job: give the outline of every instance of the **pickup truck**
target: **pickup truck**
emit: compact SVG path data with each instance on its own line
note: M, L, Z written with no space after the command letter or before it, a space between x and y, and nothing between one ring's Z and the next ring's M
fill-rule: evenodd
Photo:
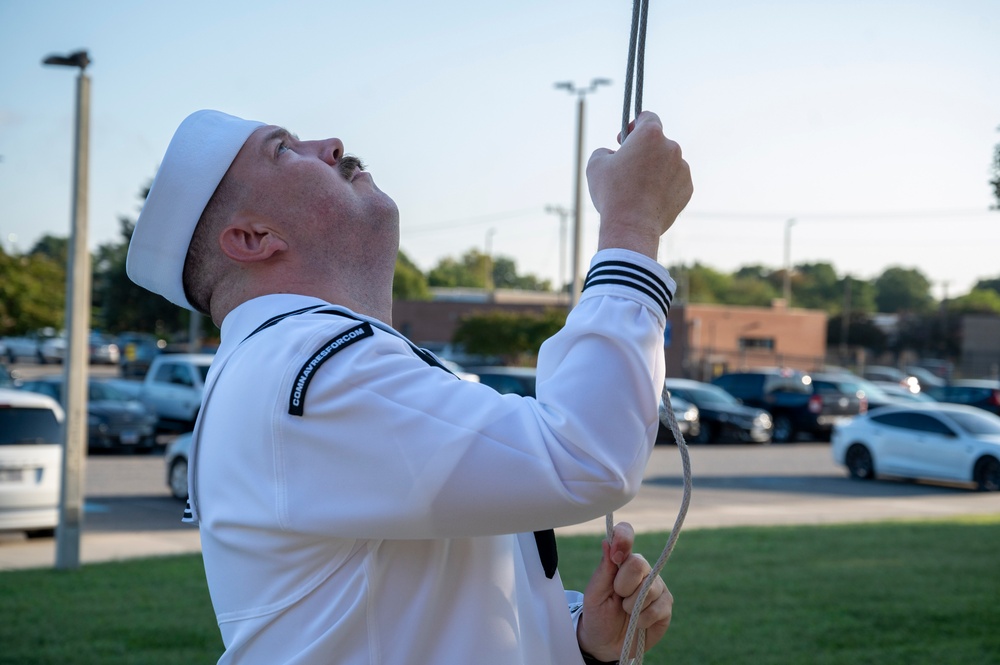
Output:
M133 394L153 409L158 417L157 429L161 431L190 431L193 427L199 411L206 377L211 363L214 358L214 354L162 354L154 358L142 382L122 380L119 384L131 384Z
M834 425L867 410L867 398L856 379L845 375L809 374L789 369L762 368L724 374L713 379L712 383L724 389L746 405L768 411L773 419L772 440L779 443L793 442L801 432L820 440L829 440Z

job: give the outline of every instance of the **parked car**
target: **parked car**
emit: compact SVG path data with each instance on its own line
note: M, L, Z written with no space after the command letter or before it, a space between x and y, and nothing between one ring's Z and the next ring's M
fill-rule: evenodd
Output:
M166 342L149 333L133 332L125 332L117 336L117 345L119 349L119 364L122 376L140 378L144 377L154 358L161 353L166 346Z
M728 441L766 443L771 441L773 424L769 413L764 410L743 405L735 397L716 385L691 380L670 378L666 380L665 384L672 397L676 396L691 403L697 407L699 416L699 432L691 437L691 442L712 443Z
M912 365L904 367L904 372L909 375L917 379L920 386L921 390L926 390L931 387L944 385L948 382L927 368Z
M64 414L59 404L50 397L18 390L0 389L0 530L23 530L29 538L52 536L58 521L62 458L62 425Z
M874 385L896 402L919 403L934 403L938 401L925 392L914 393L908 389L894 382L877 382L873 381L871 385ZM868 408L873 409L877 407L870 403Z
M116 365L119 363L120 355L120 349L114 338L97 332L92 332L88 340L89 352L89 359L91 364Z
M944 386L936 386L928 389L928 394L940 402L963 404L977 407L995 414L1000 414L1000 381L984 380L959 380Z
M970 406L940 403L890 406L855 418L836 427L833 432L831 449L834 460L846 467L852 478L868 480L880 475L963 483L973 483L981 490L1000 491L1000 417Z
M40 349L41 338L36 335L29 335L27 336L5 337L0 339L0 343L2 343L4 355L10 365L21 361L44 362Z
M117 344L110 338L100 333L92 331L88 337L88 362L92 364L117 364L119 359L119 350ZM41 342L39 348L42 363L63 363L67 356L67 338L63 335L48 338Z
M164 455L166 475L166 483L172 496L184 502L188 496L188 461L192 437L192 433L185 433L176 437L168 444Z
M478 376L480 383L487 385L502 394L512 394L535 397L536 369L531 367L487 366L480 367L466 367L465 371Z
M183 432L192 430L199 411L205 382L211 362L214 358L214 354L161 354L154 359L141 384L141 388L138 392L139 398L154 410L158 418L157 429Z
M146 405L120 390L107 380L91 377L88 381L88 450L137 450L147 452L155 448L156 444L155 434L156 414ZM46 395L61 403L63 399L64 380L62 375L23 381L20 389Z
M66 352L67 342L65 337L61 336L47 338L40 342L38 351L40 358L39 362L43 363L62 363L66 356Z
M836 382L836 390L846 393L852 393L865 403L867 410L873 410L880 407L897 403L902 400L883 389L880 385L852 374L838 376ZM829 381L835 378L825 374L812 374L814 381L820 387L824 381ZM902 391L907 389L897 385L898 389ZM914 396L920 393L909 393Z
M513 394L529 397L536 397L536 369L528 367L488 366L466 367L464 371L478 376L479 382L492 388L502 394ZM687 439L690 433L697 431L698 414L696 409L692 409L692 405L682 400L672 400L673 409L681 434ZM673 434L661 421L656 440L656 444L675 443Z
M469 372L459 364L447 359L439 359L442 365L452 373L466 381L479 382L479 378L476 374Z
M912 393L920 392L921 388L918 378L914 376L896 368L887 366L867 366L862 372L862 377L870 381L894 382L902 386L908 388Z
M686 441L696 441L700 431L700 413L698 407L683 398L671 393L669 397L671 408L680 433ZM661 396L659 412L660 420L655 445L670 444L676 445L677 441L669 426L664 421L665 405Z
M12 388L16 387L14 378L5 365L0 364L0 388Z
M744 405L766 410L772 417L772 440L781 443L793 441L802 433L822 440L828 440L834 424L867 410L867 401L855 391L845 387L851 378L840 374L820 375L815 376L800 371L786 368L764 368L724 374L711 381L741 401Z

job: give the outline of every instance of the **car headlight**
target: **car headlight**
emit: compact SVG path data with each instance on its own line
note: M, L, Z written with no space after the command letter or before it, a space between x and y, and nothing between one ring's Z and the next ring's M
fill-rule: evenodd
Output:
M690 422L697 420L699 416L699 412L697 408L693 406L683 412L683 419Z
M761 428L767 429L772 427L772 422L769 414L765 413L761 413L756 416L753 421L754 425Z

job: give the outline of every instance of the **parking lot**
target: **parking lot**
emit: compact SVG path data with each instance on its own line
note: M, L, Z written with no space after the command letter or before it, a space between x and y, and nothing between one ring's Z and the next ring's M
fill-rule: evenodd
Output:
M830 523L1000 513L1000 497L995 493L980 493L961 488L897 481L862 482L849 480L843 470L832 463L826 443L800 443L791 445L703 445L691 447L694 491L686 528L706 528L745 525ZM101 455L89 455L86 466L86 502L81 557L84 562L200 551L197 529L180 522L182 504L170 496L165 484L162 455ZM616 514L616 519L631 521L639 531L668 531L673 524L683 494L679 452L674 446L657 446L638 497ZM19 533L0 534L0 569L52 566L55 558L54 539L27 540ZM587 523L559 529L561 534L603 533L603 517Z
M965 488L891 480L865 482L849 480L844 469L832 461L828 442L766 445L708 444L690 446L695 489L686 523L687 529L747 525L835 523L904 518L927 518L1000 513L1000 494L975 492ZM86 462L85 515L81 556L84 562L200 551L197 529L179 522L183 505L171 497L166 486L162 451L148 455L91 454ZM656 447L637 498L615 514L617 520L629 520L639 531L668 531L674 523L682 498L681 459L674 445ZM0 569L49 566L55 561L53 539L26 540L20 533L0 533ZM25 379L62 372L61 366L25 363L12 367ZM604 532L603 517L559 529L565 534ZM91 366L92 375L116 376L116 367ZM161 435L161 444L170 439Z

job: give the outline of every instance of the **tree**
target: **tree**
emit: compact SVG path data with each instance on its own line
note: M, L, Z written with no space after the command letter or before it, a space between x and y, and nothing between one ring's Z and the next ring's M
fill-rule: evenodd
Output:
M29 253L32 255L42 255L47 257L64 267L68 265L68 254L69 240L65 237L59 237L48 234L45 234L36 242Z
M993 192L997 202L996 208L1000 208L1000 144L997 144L994 148L993 162L992 167L992 173L993 179L989 181L993 188Z
M976 288L966 295L947 301L947 310L949 315L956 315L977 313L986 314L995 314L1000 315L1000 292L989 289L980 289Z
M65 311L65 265L40 252L26 255L7 255L0 247L0 335L19 335L45 327L62 328Z
M96 326L111 332L136 331L151 332L168 339L172 333L187 330L191 315L188 311L137 285L128 278L126 271L126 261L128 246L135 224L130 218L119 217L121 241L102 244L95 253L94 266L94 293L93 300Z
M979 280L974 286L974 290L992 290L1000 294L1000 275L996 278Z
M471 249L458 260L451 257L444 257L428 274L428 282L431 287L460 287L485 288L488 256L475 249Z
M875 281L876 294L875 298L876 304L880 312L889 313L911 313L920 314L932 311L934 304L934 300L930 293L930 282L918 269L909 269L896 266L886 269Z
M429 300L431 296L427 280L423 273L408 257L405 253L399 251L397 255L392 287L393 298L400 300Z
M847 338L847 347L865 347L878 354L886 350L888 342L886 334L872 323L871 319L864 313L853 311L850 316ZM844 313L828 318L827 331L827 344L832 347L838 346L842 344Z
M536 356L542 343L561 329L565 323L566 313L563 309L551 309L542 314L520 314L504 311L497 311L472 314L462 318L453 336L453 342L462 346L466 352L474 354L503 356L507 362L514 364L525 364L530 357Z
M543 280L532 274L518 275L514 259L502 256L498 256L493 259L493 267L492 271L494 287L499 288L516 289L534 291L552 291L551 280Z
M541 291L551 291L551 284L549 280L543 280L533 275L518 275L514 260L503 256L490 257L476 249L470 249L458 260L451 257L442 258L428 274L427 281L431 287L454 287L487 288L487 274L491 274L494 287Z
M794 282L793 300L798 307L831 311L839 310L844 299L842 286L839 281L834 267L830 263L797 264Z

